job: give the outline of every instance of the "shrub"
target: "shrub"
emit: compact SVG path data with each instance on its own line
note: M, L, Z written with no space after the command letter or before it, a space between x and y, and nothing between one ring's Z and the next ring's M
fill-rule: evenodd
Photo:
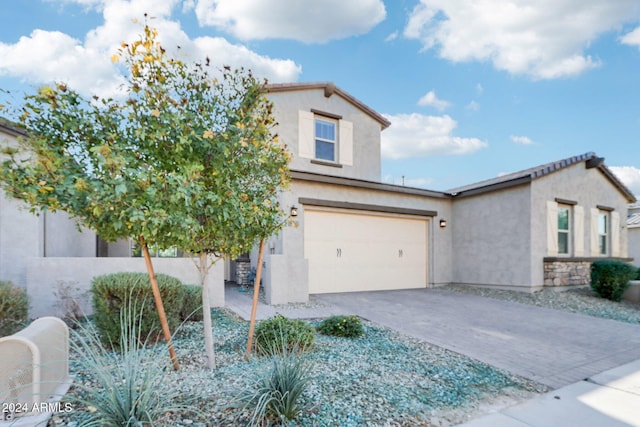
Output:
M640 280L640 267L638 267L636 271L635 281L636 280Z
M629 280L632 280L636 272L634 267L627 263L621 261L609 260L599 260L593 262L591 266L591 287L595 293L601 297L614 301L620 301L623 293L627 289Z
M114 273L95 277L92 282L91 291L93 296L94 316L94 321L104 344L119 348L121 329L121 312L124 307L133 306L141 311L140 330L139 335L145 337L151 336L155 339L160 337L162 331L148 275L141 273ZM156 276L170 330L174 331L181 322L180 315L184 302L184 286L178 279L158 273Z
M291 320L277 313L277 315L259 323L255 331L255 341L256 351L260 354L280 354L301 351L305 351L312 347L315 339L315 333L313 328L302 320Z
M14 286L12 282L6 281L0 281L0 337L10 335L16 332L25 326L28 320L28 312L29 304L28 297L24 289Z
M350 338L360 337L364 335L364 330L360 318L354 315L349 316L341 315L339 316L333 316L323 320L317 328L319 332L325 335Z
M149 337L141 336L141 328L144 321L143 314L144 310L138 310L130 299L128 304L122 307L119 324L119 353L104 350L101 344L96 330L91 323L77 323L76 329L72 330L70 344L73 351L79 355L77 359L83 373L89 376L92 381L75 381L73 386L80 389L82 393L67 398L90 409L86 414L89 419L83 422L83 426L154 426L168 411L193 410L190 406L177 404L179 400L188 402L190 398L181 395L180 389L173 384L169 384L170 378L166 373L168 360L164 353L159 347L145 348Z
M300 398L310 381L308 375L309 370L304 360L295 354L286 354L282 356L274 356L271 369L256 380L253 386L242 391L236 399L243 410L251 409L250 426L261 426L265 424L271 425L271 422L286 425L286 420L293 420L302 410Z
M185 285L184 290L184 303L180 315L181 321L199 321L203 320L202 305L202 293L201 286L197 285Z

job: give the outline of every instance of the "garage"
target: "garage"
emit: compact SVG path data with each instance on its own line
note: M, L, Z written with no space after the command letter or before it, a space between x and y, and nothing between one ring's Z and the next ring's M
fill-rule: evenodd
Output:
M373 212L324 209L315 207L304 211L304 253L309 265L309 294L323 293L420 288L427 287L428 231L429 219L424 217Z

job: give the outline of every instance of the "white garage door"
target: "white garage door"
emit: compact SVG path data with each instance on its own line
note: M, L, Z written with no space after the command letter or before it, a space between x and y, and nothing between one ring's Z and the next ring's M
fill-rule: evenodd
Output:
M358 212L352 213L305 209L304 226L304 252L309 264L309 293L320 293L417 288L427 287L427 219Z

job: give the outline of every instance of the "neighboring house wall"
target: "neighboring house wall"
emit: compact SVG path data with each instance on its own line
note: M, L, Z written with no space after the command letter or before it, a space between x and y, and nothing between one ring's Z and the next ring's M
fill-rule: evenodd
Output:
M634 258L632 262L635 266L640 267L640 226L633 227L628 227L628 235L629 245L628 249L630 258Z
M293 170L298 170L349 178L379 181L381 176L381 155L380 146L381 130L387 123L381 123L382 118L373 117L365 111L339 94L343 92L332 92L328 97L323 85L282 85L286 88L293 87L293 89L285 91L271 91L266 95L274 104L274 116L278 124L277 133L280 140L287 145L293 157L289 167ZM323 161L315 158L314 117L335 120L337 142L336 157L334 162ZM329 116L322 116L323 111Z
M67 213L59 211L54 213L46 212L42 213L44 228L44 256L49 257L95 257L97 253L97 238L96 233L86 228L78 229L76 221L72 220Z
M453 282L459 284L469 284L513 288L527 288L531 286L532 269L530 251L532 240L530 227L531 209L530 189L528 185L519 186L473 196L455 198L453 204L453 215L450 226L453 230Z

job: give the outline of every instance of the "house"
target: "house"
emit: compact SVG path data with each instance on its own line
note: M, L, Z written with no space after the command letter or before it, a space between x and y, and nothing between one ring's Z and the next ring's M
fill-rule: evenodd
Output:
M629 261L627 249L627 228L623 226L628 204L636 199L593 152L447 191L435 191L381 183L381 132L391 124L387 119L332 83L269 84L267 97L273 102L278 135L292 153L290 190L283 194L281 202L293 222L267 241L262 281L268 303L306 302L310 294L433 287L451 283L509 288L529 291L542 288L581 285L589 283L589 265L594 259L611 258ZM29 290L39 313L50 313L54 280L65 280L85 289L92 275L110 271L144 271L144 262L133 257L130 242L105 243L89 231L77 232L73 222L62 214L44 214L38 218L19 210L20 203L2 198L0 216L0 279L10 279ZM240 270L241 260L220 265L209 281L212 305L224 305L224 279L232 280L233 270ZM186 258L158 258L157 269L194 284L197 273ZM0 125L0 130L9 140L20 135L17 130ZM249 258L254 266L258 256L254 251Z
M638 267L640 267L640 204L634 204L629 206L629 212L627 220L628 238L628 255L634 259L633 264Z

